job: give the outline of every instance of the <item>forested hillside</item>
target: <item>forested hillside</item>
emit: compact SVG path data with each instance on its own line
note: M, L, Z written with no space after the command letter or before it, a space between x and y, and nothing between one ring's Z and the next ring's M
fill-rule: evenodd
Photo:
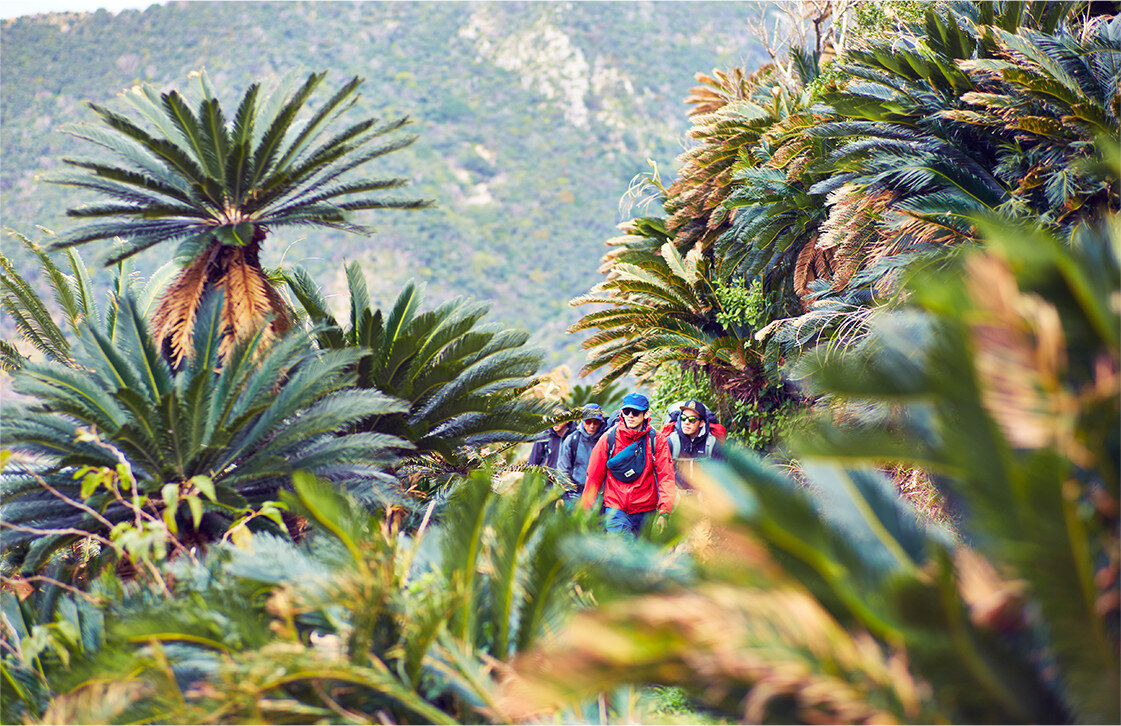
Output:
M138 82L185 88L190 72L205 69L224 100L254 80L327 69L334 84L356 74L366 79L356 113L410 117L419 141L387 162L383 171L415 180L406 193L436 201L436 207L418 212L369 215L377 234L368 238L321 230L271 239L264 250L266 266L299 261L334 294L345 291L344 259L362 262L375 303L387 305L410 276L427 283L432 302L460 295L492 302L495 319L535 331L535 341L549 349L552 365L564 362L578 370L584 354L563 330L579 316L567 302L595 282L604 240L615 234L613 224L631 214L619 202L636 174L650 171L650 158L667 178L687 127L681 104L697 70L760 62L744 26L762 7L752 3L178 3L120 13L27 16L3 23L3 123L0 192L4 226L38 239L37 225L60 232L68 226L65 210L90 198L76 190L40 182L63 158L85 152L80 142L58 130L66 123L93 120L85 100L120 108L114 95ZM4 250L30 271L33 266L9 237ZM151 252L138 258L142 271L150 272L158 262ZM83 257L93 266L104 256L89 250Z

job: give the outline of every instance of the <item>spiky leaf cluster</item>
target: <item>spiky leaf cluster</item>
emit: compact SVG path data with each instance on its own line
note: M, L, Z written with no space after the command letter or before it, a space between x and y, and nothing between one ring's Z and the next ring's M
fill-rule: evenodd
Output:
M697 249L683 257L673 244L662 219L639 219L620 226L625 235L608 242L617 248L610 256L610 278L570 303L574 306L592 304L609 306L587 314L569 328L570 334L597 327L600 331L583 342L583 346L589 350L589 360L582 373L587 374L602 368L609 369L602 381L610 382L629 372L647 378L663 363L673 360L717 359L734 366L738 363L743 367L742 354L719 326L709 322L716 301L706 279L707 266Z
M789 443L799 462L799 473L733 449L725 463L711 463L693 482L704 494L704 506L684 506L694 545L715 541L690 577L661 577L640 593L579 617L551 643L522 658L504 693L513 720L531 718L615 685L650 683L679 685L724 718L755 722L1040 722L1059 723L1114 722L1121 716L1117 581L1121 545L1117 532L1120 344L1116 299L1121 288L1117 219L1066 241L994 218L976 221L988 245L913 285L912 308L877 315L865 346L841 355L817 350L802 363L806 382L835 403ZM932 470L956 514L957 536L915 512L876 467L887 460ZM658 551L629 547L630 558L592 556L614 578L623 568L666 572Z
M406 117L382 122L374 117L341 127L340 118L355 105L362 79L353 77L315 110L304 109L327 75L313 72L296 88L283 84L266 97L259 83L249 86L232 114L226 112L203 73L199 77L201 100L195 103L175 90L160 93L148 85L137 86L121 94L140 115L130 117L100 105L90 104L102 124L71 126L70 133L108 151L111 159L64 159L76 172L55 177L52 182L94 191L111 201L72 209L69 216L92 221L65 234L53 245L56 249L120 236L128 245L110 257L111 263L163 242L179 242L181 257L192 258L212 243L236 247L248 247L259 229L301 225L327 226L354 232L368 231L351 219L355 211L426 206L424 201L386 198L381 192L402 187L408 180L397 178L374 179L358 176L367 164L412 143L415 137L392 134L407 123Z
M389 495L378 473L391 459L390 450L408 449L408 443L387 434L347 432L347 428L366 417L403 411L404 404L376 391L348 389L357 355L351 351L315 352L306 337L298 333L263 351L259 334L220 357L222 300L216 294L205 301L195 329L196 348L190 364L175 373L160 356L132 297L121 298L115 334L84 321L72 367L57 362L27 363L13 376L12 389L29 397L26 407L5 412L2 446L26 457L26 464L3 475L3 550L10 555L18 547L26 569L32 569L58 548L81 537L83 531L103 533L113 525L132 517L131 510L105 490L82 493L81 467L127 469L156 515L163 506L160 493L167 484L186 488L197 475L212 479L217 499L207 504L213 515L201 523L221 533L225 521L277 494L293 470L308 469L357 489L365 497Z
M514 492L497 495L488 476L473 476L412 536L396 532L381 511L372 511L326 482L298 472L284 502L311 525L308 538L300 544L265 533L255 534L243 547L214 548L201 564L175 563L174 598L155 597L144 589L126 588L108 574L93 591L113 607L114 618L82 626L82 644L72 644L67 663L54 651L39 659L39 699L28 689L6 690L5 713L51 716L72 723L92 712L107 724L123 719L172 723L256 723L322 719L344 711L354 718L449 724L495 718L498 679L494 656L522 652L558 626L570 608L573 583L579 573L562 554L563 538L583 530L588 523L558 508L539 477L526 475ZM4 591L2 603L11 623L24 629L82 622L97 609L66 594L51 601L45 592L33 594L22 614L12 593ZM30 673L7 648L0 663L19 682ZM458 619L469 615L472 624L465 639ZM4 629L5 644L20 644Z
M481 323L489 307L456 299L430 310L422 310L423 289L412 283L406 284L388 313L372 308L363 271L355 262L346 267L350 297L349 322L343 327L331 314L319 288L299 269L285 277L310 319L326 328L316 336L323 350L348 351L357 356L357 385L408 401L409 411L387 416L369 417L359 428L390 433L411 442L416 452L437 455L446 462L459 461L461 447L526 440L542 430L549 405L518 398L540 367L541 354L535 349L525 346L529 333Z

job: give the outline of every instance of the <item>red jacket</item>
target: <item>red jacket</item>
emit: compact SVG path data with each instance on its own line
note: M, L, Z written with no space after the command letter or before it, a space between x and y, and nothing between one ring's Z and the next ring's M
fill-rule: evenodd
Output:
M634 514L654 510L665 513L672 511L676 493L674 468L666 438L659 432L655 432L655 446L652 451L648 446L646 466L641 476L632 483L623 483L614 478L606 467L607 460L650 430L649 424L638 431L628 430L621 421L615 429L615 447L608 453L609 433L602 436L591 451L581 505L586 509L592 508L603 483L605 492L604 499L605 506L619 509L629 514Z

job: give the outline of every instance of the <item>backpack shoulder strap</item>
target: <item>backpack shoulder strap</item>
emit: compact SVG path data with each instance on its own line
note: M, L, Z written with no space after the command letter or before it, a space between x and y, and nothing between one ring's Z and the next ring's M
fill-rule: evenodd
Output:
M656 467L656 438L654 426L649 426L648 429L647 436L645 437L649 454L649 461L652 468Z
M575 461L576 452L578 445L578 440L579 434L577 430L567 436L570 441L568 445L568 452L570 457Z
M667 443L670 449L671 457L675 459L677 458L680 447L680 441L676 430L666 436Z
M608 443L606 455L608 459L613 455L614 451L615 441L615 427L613 426L609 431L607 435L608 437Z
M715 447L717 441L715 436L710 432L706 439L704 450L704 457L712 457Z

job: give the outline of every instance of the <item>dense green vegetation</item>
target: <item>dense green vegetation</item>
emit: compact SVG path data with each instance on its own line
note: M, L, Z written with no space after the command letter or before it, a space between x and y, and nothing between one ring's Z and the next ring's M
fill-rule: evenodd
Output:
M370 288L380 270L354 261L322 274L309 266L258 267L268 196L291 182L279 220L349 228L369 213L417 219L416 203L370 200L409 169L323 184L301 196L301 163L361 161L361 146L305 144L319 117L246 101L238 114L222 114L256 79L217 101L206 89L187 106L167 94L148 116L173 132L153 138L114 118L96 143L123 153L136 171L82 165L110 226L67 224L50 255L25 238L18 253L0 255L0 304L19 337L0 346L0 360L23 399L5 405L0 448L0 722L15 723L1113 723L1121 722L1121 202L1121 19L1112 3L952 2L791 5L803 30L767 64L705 74L690 95L692 138L672 182L648 179L646 216L625 222L603 262L604 280L572 303L598 305L573 325L604 384L567 390L523 332L486 321L487 304L460 299L427 303L420 284L402 283L380 305ZM728 460L703 464L675 513L635 541L604 534L598 512L566 509L553 473L518 466L515 447L589 398L617 402L626 374L650 382L656 409L684 397L705 397L730 425ZM92 275L76 249L111 229L134 245L186 240L180 264L137 275L130 259ZM910 504L902 475L926 484L938 506ZM323 290L333 276L345 280L348 305L332 309ZM367 109L342 106L340 117L364 134ZM294 302L274 308L253 303L274 288ZM251 185L232 173L251 157ZM346 6L290 6L313 15ZM193 314L161 315L171 299ZM100 307L95 279L110 291Z
M728 3L299 3L167 3L139 12L36 16L4 21L1 98L4 108L0 197L6 226L46 243L36 226L65 231L65 209L92 199L78 191L39 183L66 156L84 155L90 150L59 129L67 124L93 120L87 100L121 111L116 95L138 83L188 90L191 72L206 69L224 107L232 109L248 84L330 69L327 85L335 87L353 75L365 78L356 114L387 119L407 116L419 142L381 163L375 173L412 179L404 194L437 202L423 214L374 217L375 236L366 238L331 231L297 230L276 234L263 249L266 267L299 260L342 311L346 285L342 263L353 260L372 272L369 294L376 305L389 305L408 279L426 283L430 300L439 303L460 295L491 303L496 320L532 331L552 363L579 369L583 355L563 331L576 317L567 300L594 283L602 242L619 218L619 200L636 174L649 169L648 158L667 168L678 152L686 123L673 109L686 94L693 72L748 61L761 53L743 29L758 7ZM148 274L166 259L150 252L138 260ZM32 260L16 251L8 253L29 270Z
M608 278L573 303L601 305L570 328L572 332L590 331L588 372L603 371L607 381L627 373L650 379L663 366L704 373L731 428L759 432L760 418L771 419L798 401L788 387L790 369L801 351L823 345L840 349L862 339L871 309L898 304L902 270L916 263L938 259L977 242L976 216L993 214L1032 219L1063 238L1118 206L1117 173L1104 162L1118 153L1117 50L1121 26L1079 4L1011 3L945 3L918 13L907 3L892 19L857 15L847 30L851 40L836 59L795 47L784 62L768 64L750 75L739 69L704 77L690 95L693 146L679 157L679 176L667 187L652 176L647 183L664 213L629 220L603 260Z

